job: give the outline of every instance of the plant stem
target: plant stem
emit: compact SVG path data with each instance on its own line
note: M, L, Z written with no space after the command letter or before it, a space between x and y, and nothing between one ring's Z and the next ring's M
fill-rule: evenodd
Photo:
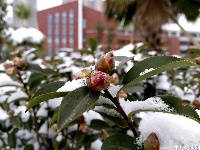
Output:
M36 113L36 110L33 109L33 120L35 128L34 129L36 133L37 138L39 145L40 150L44 144L44 140L43 139L40 135L38 131L39 131L39 125L37 121L38 119L36 115L37 111ZM28 96L29 100L31 99L31 95L29 89L28 91L28 87L27 84L23 82L22 76L19 70L18 73L18 77L19 81L23 84L23 89L24 87L25 92Z
M121 106L116 97L113 97L107 89L103 91L105 92L105 94L115 105L117 109L117 110L123 117L127 123L129 127L132 131L135 137L138 137L137 131L136 130L132 123L129 119L128 117Z

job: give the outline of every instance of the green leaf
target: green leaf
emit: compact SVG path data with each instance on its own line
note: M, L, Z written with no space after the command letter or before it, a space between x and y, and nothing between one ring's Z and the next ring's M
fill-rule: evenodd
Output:
M55 92L66 83L62 81L56 81L58 82L53 82L45 85L41 88L38 90L34 96L35 97L39 96L39 95L48 93Z
M186 116L200 123L200 118L196 111L195 111L193 107L188 104L189 105L183 105L182 103L183 101L179 98L174 96L170 96L171 95L167 96L156 96L159 97L163 100L161 101L164 101L168 106L169 104L169 107L173 109L171 112L158 110L153 110L147 109L139 110L141 109L133 111L132 112L128 114L129 119L135 114L141 112L145 112L149 111L154 112L161 112L166 113L177 114L181 115Z
M41 84L42 79L43 80L46 80L46 75L44 74L38 73L35 73L31 74L31 75L28 82L29 87L30 91L31 91Z
M193 107L188 104L189 105L183 105L182 102L183 102L180 98L173 96L157 96L159 97L167 104L172 108L175 110L172 112L177 113L178 113L178 114L193 118L194 119L200 122L200 118L198 114L194 109Z
M117 134L113 135L109 137L104 141L102 146L101 149L104 150L139 150L140 148L137 144L136 146L136 142L135 138L132 137L128 135L122 134Z
M98 45L98 43L95 39L91 38L88 39L88 44L93 52L97 49Z
M33 72L44 73L43 69L38 65L34 64L31 64L29 63L27 64L25 69L30 71Z
M84 86L85 87L81 87L71 92L65 96L61 103L59 113L58 122L58 126L59 130L63 129L65 126L74 120L86 111L90 109L95 103L98 99L100 95L100 92L90 90L88 87Z
M174 57L170 56L157 56L155 57L151 57L139 62L132 67L127 73L124 78L122 82L124 84L124 88L123 86L122 89L126 88L135 84L152 76L160 73L166 71L179 67L194 66L196 66L196 64L190 61ZM154 69L142 75L139 75L147 69Z
M34 148L32 144L29 144L25 146L24 150L34 150Z
M16 132L11 132L13 133L8 134L8 144L11 148L15 148L16 147L16 143L17 139L15 133Z
M51 118L50 125L48 126L52 126L54 122L55 123L58 119L58 113L54 113L53 117Z
M128 126L125 120L121 118L117 117L114 117L104 113L100 112L98 112L99 114L105 118L106 118L114 123L118 126L124 128L128 127Z
M29 101L27 108L27 110L25 111L27 111L34 106L42 102L47 101L51 99L62 97L67 96L65 95L69 92L50 92L52 93L43 94L36 97L35 97Z
M90 126L92 128L96 130L100 130L100 131L104 129L107 130L108 128L108 130L112 127L108 126L110 125L108 124L104 121L96 119L95 119L91 121Z
M133 57L119 56L115 56L115 60L119 61L120 63L117 67L116 65L116 70L117 70L122 66L128 62L128 61L132 59L133 61Z
M18 128L22 127L21 126L21 117L19 116L13 116L11 117L10 118L10 123L14 126Z

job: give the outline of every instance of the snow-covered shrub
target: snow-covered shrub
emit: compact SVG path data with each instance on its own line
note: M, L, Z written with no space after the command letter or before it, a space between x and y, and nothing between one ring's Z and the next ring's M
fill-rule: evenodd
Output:
M1 65L1 75L0 90L0 127L1 133L0 144L0 148L27 149L105 149L145 149L149 150L160 149L182 149L190 147L198 149L200 141L200 112L195 110L190 104L185 102L181 98L170 95L159 95L163 91L173 94L174 82L167 82L172 79L173 73L169 78L168 74L172 69L186 67L191 69L198 68L196 64L190 61L171 56L150 56L153 52L147 56L140 53L136 54L131 53L133 46L129 45L121 50L109 52L103 55L98 55L98 45L93 39L89 39L90 49L78 52L68 51L64 50L54 57L45 57L43 60L37 57L36 49L30 49L30 47L18 47L12 55L13 59L4 63L4 67ZM145 83L148 87L157 89L152 98L150 93L145 99L144 93L150 92L141 86Z
M116 56L117 51L110 52L102 56L96 61L95 66L91 66L86 69L80 69L72 80L65 82L58 81L47 84L36 92L38 93L29 101L27 108L28 111L35 107L42 102L59 97L63 97L58 109L56 109L51 122L58 129L59 135L69 130L75 133L69 137L65 143L70 149L78 148L87 149L88 147L94 149L147 149L168 149L188 147L198 147L200 140L199 133L200 129L199 120L200 122L199 112L194 110L193 107L186 103L180 98L169 95L157 95L147 99L132 101L129 99L131 94L137 91L142 93L138 87L138 83L144 82L151 77L161 73L163 73L157 80L156 88L166 90L170 90L166 72L175 68L182 67L196 66L194 62L171 56L152 56L148 58L144 58L136 63L132 63L132 66L124 73L123 77L116 77L119 69L132 59L125 56ZM191 130L190 125L193 126Z

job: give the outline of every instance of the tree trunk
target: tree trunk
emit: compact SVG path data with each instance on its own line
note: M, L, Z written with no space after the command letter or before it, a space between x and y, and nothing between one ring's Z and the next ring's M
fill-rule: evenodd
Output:
M188 32L178 23L177 19L174 18L174 16L171 16L171 19L179 26L182 31L189 39L193 44L194 45L199 49L200 49L200 44L193 38L189 32Z

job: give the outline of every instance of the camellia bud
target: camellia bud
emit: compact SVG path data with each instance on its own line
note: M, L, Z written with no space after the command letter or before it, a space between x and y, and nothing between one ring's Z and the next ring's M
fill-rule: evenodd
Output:
M75 74L74 79L76 80L84 78L89 76L91 71L88 69L84 69L80 71Z
M86 133L88 130L88 125L84 122L85 123L81 123L79 127L79 130L84 133Z
M119 77L115 72L111 77L111 82L112 84L117 85L119 82Z
M144 143L144 149L147 150L159 150L160 144L159 140L156 134L155 133L151 133L147 138L145 142Z
M4 68L7 69L11 67L13 67L13 63L11 62L7 62L3 64Z
M126 93L122 90L120 90L119 93L119 97L122 98L127 98L128 97Z
M200 57L196 57L195 60L196 64L200 65Z
M110 74L112 74L115 68L115 61L114 57L113 52L109 52L104 55L100 57L96 65L95 66L95 70L104 72Z
M18 67L21 68L25 66L26 62L24 58L15 57L13 60L14 64Z
M111 78L110 75L107 74L103 72L99 71L94 71L94 73L93 71L87 79L87 86L91 89L95 91L99 91L107 89L109 87Z
M6 74L9 76L15 75L17 72L18 71L16 67L11 67L6 70Z

